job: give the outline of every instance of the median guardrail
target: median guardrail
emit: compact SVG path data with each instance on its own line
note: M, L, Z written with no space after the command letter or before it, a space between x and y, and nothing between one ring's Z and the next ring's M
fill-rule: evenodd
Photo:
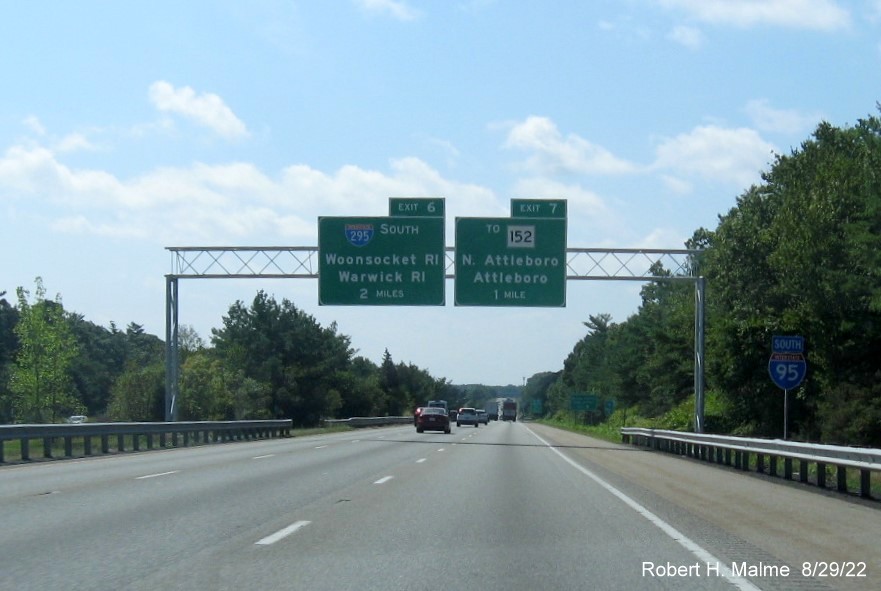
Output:
M415 419L411 416L389 416L385 417L353 417L345 419L324 419L324 423L328 425L346 425L354 428L374 426L380 426L400 424L412 424Z
M184 446L220 442L290 436L292 427L291 419L277 420L227 421L90 423L68 424L34 424L0 425L0 463L7 463L5 448L9 441L19 441L19 459L26 462L31 460L31 444L33 440L42 441L42 459L53 459L53 442L63 438L63 457L73 457L74 441L82 441L82 451L84 456L94 455L94 438L100 438L100 452L106 454L111 452L111 440L115 438L114 452L149 450L155 447Z
M843 446L683 432L645 428L625 427L620 430L623 442L733 467L745 471L755 468L756 472L777 476L779 459L783 464L783 478L790 481L797 477L800 482L816 484L820 488L827 488L827 470L832 469L835 474L837 491L848 493L847 470L859 471L859 495L871 499L871 474L881 472L881 449ZM797 473L793 468L794 462L798 462ZM811 464L814 474L811 478Z

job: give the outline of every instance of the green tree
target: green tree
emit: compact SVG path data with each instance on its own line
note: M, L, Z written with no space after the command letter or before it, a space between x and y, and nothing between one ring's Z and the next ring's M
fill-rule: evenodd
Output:
M163 363L157 363L142 365L130 362L123 373L116 379L111 389L108 413L111 419L119 421L159 421L164 420L165 389L165 368Z
M522 392L520 399L520 406L527 412L532 413L533 405L533 401L537 400L542 410L540 416L548 414L548 389L560 378L561 372L540 372L528 378ZM495 396L490 399L495 400Z
M846 403L845 395L871 401L881 335L881 256L881 124L879 118L871 117L845 129L821 123L810 139L789 155L778 156L761 184L746 192L713 232L706 262L712 316L707 348L726 351L726 356L716 355L707 365L716 387L729 396L729 404L745 431L766 435L779 435L782 424L782 394L769 380L766 367L772 334L798 333L806 337L809 373L803 385L794 393L789 425L803 438L839 439L843 408L870 414L869 424L878 418L871 403L855 406ZM878 443L867 429L853 443ZM862 424L864 417L851 415L851 420Z
M224 328L214 329L212 340L218 356L232 370L241 371L242 375L266 386L269 397L270 417L291 417L295 425L315 425L323 417L335 416L348 392L352 351L349 337L339 334L335 323L325 328L285 298L280 304L260 290L249 307L237 301L223 320Z
M384 394L382 406L379 413L383 415L396 414L391 412L392 408L401 404L400 380L398 376L398 368L394 361L388 349L385 349L383 355L380 367L380 371L379 384Z
M110 330L85 320L81 314L69 313L67 317L77 342L77 354L71 363L71 375L74 391L85 407L85 414L92 416L106 415L112 385L125 368L126 355L125 336L111 323Z
M18 320L18 311L5 299L6 292L0 292L0 423L10 423L13 419L12 397L8 388L11 369L13 365L18 347L18 340L14 330Z
M360 356L354 358L349 371L343 378L348 385L343 390L348 393L342 400L338 415L342 417L375 416L385 409L385 395L379 383L379 370L375 363L364 357Z
M60 296L51 301L45 299L45 290L41 278L37 276L34 303L28 301L30 293L22 287L17 288L19 320L14 329L20 346L10 375L13 415L16 422L40 423L57 421L60 417L81 412L84 406L71 393L71 364L77 353L77 344L69 324L65 318Z

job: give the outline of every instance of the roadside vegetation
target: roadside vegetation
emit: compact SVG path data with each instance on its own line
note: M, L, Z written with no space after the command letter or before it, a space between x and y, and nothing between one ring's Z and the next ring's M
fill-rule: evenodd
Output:
M759 184L747 188L713 229L697 228L685 246L702 251L688 263L707 280L705 381L706 391L706 432L779 438L783 425L783 392L772 383L767 369L772 335L798 334L805 337L808 374L800 386L789 393L791 439L881 447L881 223L881 118L870 116L842 129L823 122L799 148L777 156ZM380 361L358 356L336 325L322 326L288 300L278 301L260 290L251 303L235 302L207 343L189 327L181 327L180 420L292 418L296 427L315 427L325 418L408 414L429 399L447 399L451 406L483 406L495 396L516 396L523 414L614 438L622 425L693 430L694 288L690 282L656 281L643 285L639 309L627 319L617 321L600 311L584 320L585 332L557 371L535 374L521 387L457 386L414 365L396 362L388 350ZM0 292L0 423L56 422L70 415L85 414L91 419L150 421L164 420L164 343L138 325L100 327L63 308L60 295L50 300L39 277L33 294L19 286L13 306ZM572 395L590 395L598 400L595 410L572 411ZM671 274L659 266L655 274Z
M697 228L687 246L706 250L691 262L696 272L707 278L705 381L707 392L706 432L767 437L782 437L784 395L767 374L772 335L804 335L808 373L801 385L789 393L791 439L881 447L881 271L881 120L875 115L843 129L822 123L800 148L776 158L760 184L748 188L712 230ZM688 283L656 282L643 286L639 311L624 321L614 322L608 314L598 313L585 320L586 334L575 346L558 373L536 375L526 382L520 408L555 421L569 420L573 392L597 396L597 409L575 418L581 424L603 423L616 428L626 414L626 424L693 430L694 288ZM606 414L606 402L614 404L614 412Z

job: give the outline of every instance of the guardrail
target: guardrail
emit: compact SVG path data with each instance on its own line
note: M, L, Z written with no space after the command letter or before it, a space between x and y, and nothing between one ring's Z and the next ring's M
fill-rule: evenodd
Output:
M64 457L73 457L74 440L82 439L84 456L94 455L93 438L100 438L100 451L105 454L110 453L112 437L116 439L115 452L140 451L144 442L146 450L154 449L158 436L158 447L195 445L208 443L290 436L292 420L223 421L124 423L37 424L17 425L0 425L0 463L6 463L5 442L19 440L21 461L31 461L30 447L33 440L42 440L42 458L53 458L53 440L64 439ZM129 441L127 448L126 437Z
M329 425L347 425L356 428L360 427L377 426L400 424L412 424L415 419L411 416L392 416L388 417L353 417L345 419L325 419L323 422Z
M778 459L783 460L783 479L792 480L797 476L801 483L814 483L821 488L827 488L827 467L834 467L837 491L848 493L847 470L859 470L859 495L871 499L871 472L881 472L881 449L865 448L750 438L691 433L643 428L620 428L623 442L730 466L747 472L753 465L756 472L778 476ZM810 464L815 465L815 477L810 479ZM793 471L793 462L798 462L798 472Z

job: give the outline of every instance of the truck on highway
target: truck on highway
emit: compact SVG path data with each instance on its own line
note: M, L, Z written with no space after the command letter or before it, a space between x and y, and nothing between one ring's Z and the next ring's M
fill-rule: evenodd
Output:
M493 398L486 401L484 407L488 415L488 421L495 421L499 420L499 408L498 399Z
M498 410L499 420L506 421L512 421L516 422L517 412L517 402L511 398L500 399L498 406Z
M430 407L438 407L442 408L446 411L449 412L448 403L446 400L429 400L427 406Z

